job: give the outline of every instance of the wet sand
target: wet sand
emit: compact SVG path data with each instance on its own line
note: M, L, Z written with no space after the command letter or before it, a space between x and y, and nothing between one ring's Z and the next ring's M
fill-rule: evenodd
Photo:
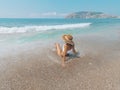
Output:
M24 50L17 54L10 54L5 57L2 57L0 61L0 90L120 90L120 41L118 40L108 40L103 37L94 36L82 37L77 36L74 40L75 40L77 51L81 52L80 53L80 58L75 57L71 59L66 62L66 67L63 68L61 65L61 61L60 57L56 56L55 51L54 53L52 44L48 45L46 46L48 46L45 50L45 47L35 47L34 49Z

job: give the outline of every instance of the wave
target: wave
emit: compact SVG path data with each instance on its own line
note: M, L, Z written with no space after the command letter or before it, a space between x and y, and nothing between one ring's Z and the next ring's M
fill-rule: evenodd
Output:
M32 32L38 31L41 32L39 31L53 30L66 29L80 28L82 28L90 26L91 23L79 23L75 24L70 24L56 25L47 25L35 26L31 26L17 27L0 27L0 33L2 34L15 33L19 33Z

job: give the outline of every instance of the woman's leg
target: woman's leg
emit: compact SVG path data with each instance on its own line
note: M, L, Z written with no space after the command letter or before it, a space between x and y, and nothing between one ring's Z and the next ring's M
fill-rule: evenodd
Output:
M57 53L61 58L62 56L62 66L65 67L65 62L62 55L62 50L59 43L57 43L55 44Z
M56 46L56 50L58 55L61 56L62 52L62 50L59 43L56 43L55 46Z

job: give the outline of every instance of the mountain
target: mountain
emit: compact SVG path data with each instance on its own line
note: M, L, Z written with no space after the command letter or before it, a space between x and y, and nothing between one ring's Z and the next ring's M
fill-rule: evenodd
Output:
M85 19L96 18L118 18L118 16L109 15L102 12L96 12L84 11L80 11L82 12L78 12L72 13L66 16L65 18L81 18Z

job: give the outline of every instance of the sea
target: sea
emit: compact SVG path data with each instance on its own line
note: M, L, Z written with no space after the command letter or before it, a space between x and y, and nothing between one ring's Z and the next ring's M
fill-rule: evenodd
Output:
M21 48L25 50L27 49L31 49L31 47L35 47L35 43L38 45L42 45L42 43L53 41L59 39L57 40L61 39L60 37L65 34L73 34L71 35L76 36L93 35L104 36L104 38L112 39L113 40L120 39L120 19L71 19L53 18L0 18L0 57L5 55L7 52L7 54L12 53L16 53L18 49L19 51ZM29 45L33 45L34 46L29 46Z

